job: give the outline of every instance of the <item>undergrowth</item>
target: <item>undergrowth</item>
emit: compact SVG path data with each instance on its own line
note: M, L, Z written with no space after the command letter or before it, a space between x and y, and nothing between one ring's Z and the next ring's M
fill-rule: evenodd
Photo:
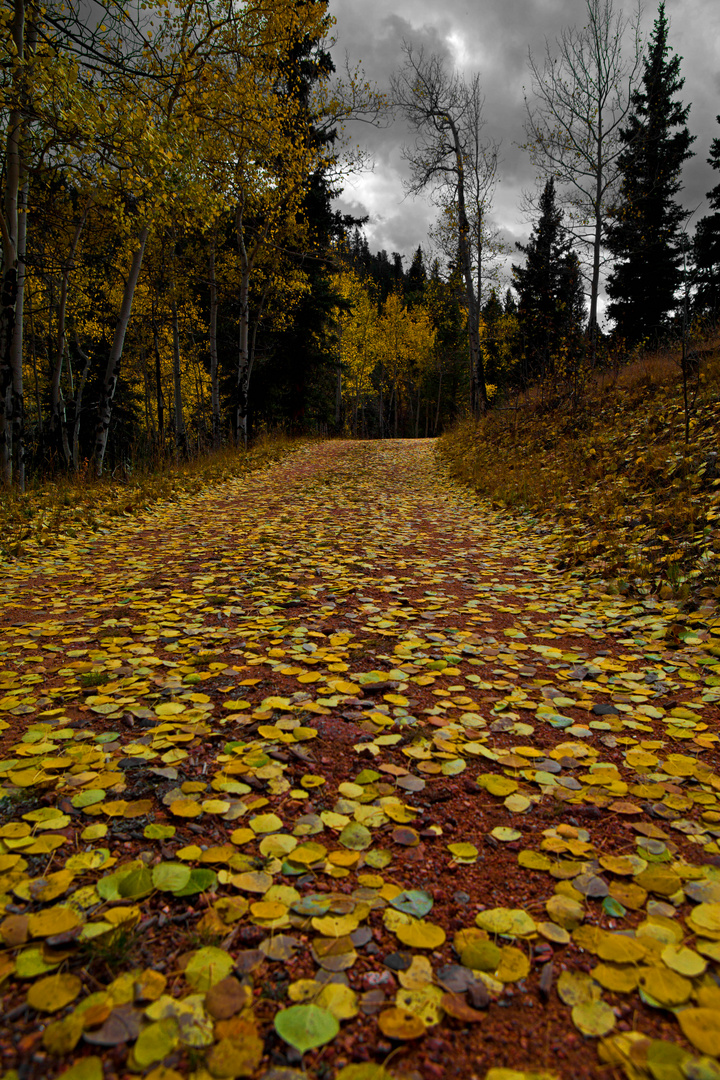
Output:
M150 508L154 503L180 495L191 494L275 462L300 447L302 441L283 435L264 435L248 450L228 448L205 455L194 460L177 463L170 462L115 479L109 478L96 479L87 474L31 484L23 495L13 490L0 493L0 559L14 560L37 548L50 548L62 543L65 538L96 532L120 517L132 518Z
M580 407L543 408L530 397L515 407L492 413L479 422L465 420L440 440L440 450L452 474L500 507L532 513L545 520L561 541L561 568L586 567L623 586L629 583L649 583L666 596L686 596L699 585L719 595L720 529L720 337L717 333L703 352L703 366L690 385L690 440L686 443L679 352L667 349L609 373L599 374L589 386Z

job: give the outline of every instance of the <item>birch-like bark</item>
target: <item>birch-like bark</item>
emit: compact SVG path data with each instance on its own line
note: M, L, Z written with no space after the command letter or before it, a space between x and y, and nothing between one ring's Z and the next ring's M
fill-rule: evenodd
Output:
M236 424L236 436L238 444L242 443L247 450L248 436L249 364L249 347L248 343L249 327L249 270L244 268L241 276L238 351Z
M250 332L249 293L251 272L254 268L256 255L267 236L269 228L269 220L249 249L245 242L243 216L244 212L244 198L240 198L236 212L236 239L241 271L240 292L239 298L240 304L238 335L238 359L236 389L236 408L235 427L237 444L241 444L247 449L248 433L249 389L254 350L251 353Z
M335 425L336 433L340 431L342 408L342 375L341 366L338 364L336 368L336 384L335 407Z
M483 360L479 332L479 306L473 274L470 227L467 215L466 203L464 151L458 125L451 116L446 116L446 122L452 136L452 148L455 159L456 191L458 218L458 248L465 291L468 323L469 354L471 374L472 409L475 414L487 412L488 403L485 384Z
M12 377L10 393L11 403L8 411L12 426L11 434L16 483L22 493L25 489L25 418L23 372L24 295L26 272L27 218L29 184L26 178L21 190L18 211L18 232L17 255L18 262L15 319L11 347L10 362Z
M594 358L598 334L598 300L603 262L604 226L613 204L621 172L619 160L624 148L621 134L629 114L640 71L644 49L640 31L642 8L638 3L632 17L626 19L622 11L615 11L613 0L586 0L585 26L566 28L552 46L547 42L543 66L529 53L533 96L526 100L526 131L531 158L545 176L553 177L569 210L565 228L587 249L590 266L590 310L588 328Z
M79 469L79 440L82 412L82 401L91 363L90 355L82 351L76 336L75 345L78 354L83 361L83 368L80 377L75 398L72 451L73 470L77 473Z
M405 46L406 61L400 73L390 79L394 98L417 134L415 146L404 151L412 173L406 187L415 195L428 188L434 189L445 203L454 206L457 224L457 251L465 294L473 413L485 412L488 406L479 333L479 310L473 266L471 230L467 206L472 184L468 187L468 172L482 173L480 158L485 151L479 135L482 124L482 100L477 77L468 84L457 74L448 75L440 57L415 54L410 46Z
M160 451L164 453L165 433L164 425L165 421L164 398L162 386L161 355L160 357L159 339L155 314L155 302L153 298L152 313L153 343L155 366L156 400L158 431L158 444Z
M57 339L51 384L50 407L50 422L52 435L61 442L66 463L70 465L70 452L65 428L66 417L61 415L62 396L61 385L63 364L66 347L66 316L70 274L72 269L80 237L87 215L87 210L76 224L67 258L63 264L57 313Z
M215 449L219 449L221 438L221 425L219 379L217 340L218 298L216 275L216 258L217 234L213 233L210 250L209 269L210 298L209 341L211 390L211 414L212 444Z
M9 485L12 481L12 408L15 391L13 362L16 351L13 346L19 289L18 282L19 205L22 182L22 157L21 148L24 123L21 108L26 28L26 0L15 0L11 33L16 52L11 78L13 102L8 114L5 154L4 212L0 215L0 230L2 234L2 276L0 282L0 470L3 482Z
M173 275L173 283L171 305L172 328L173 338L173 379L174 401L174 430L175 450L178 455L187 453L187 441L183 411L180 357L179 326L177 305L175 295L175 284Z
M438 394L436 412L433 431L433 436L436 437L437 435L440 417L442 385L442 369L439 374L438 390Z
M127 282L124 290L122 303L104 376L98 408L95 438L95 470L97 477L101 477L106 450L114 397L120 370L124 340L131 314L134 295L140 272L149 229L145 227L140 233L138 247L134 254Z
M28 308L31 334L31 355L34 379L35 401L38 427L40 456L42 456L44 448L44 430L39 385L37 357L37 340L32 302L32 296L29 287L27 290Z

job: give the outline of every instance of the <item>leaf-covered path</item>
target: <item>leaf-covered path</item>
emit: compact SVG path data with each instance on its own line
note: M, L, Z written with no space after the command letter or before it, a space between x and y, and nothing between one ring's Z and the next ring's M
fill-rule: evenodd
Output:
M0 1075L90 1080L264 1077L268 1080L511 1077L507 1070L564 1077L628 1075L633 1080L720 1077L720 777L717 770L720 620L708 605L687 616L669 604L607 595L604 584L554 570L555 541L545 525L496 511L445 477L430 441L312 444L273 466L90 537L68 537L64 548L4 567L0 675L0 980L5 1020Z

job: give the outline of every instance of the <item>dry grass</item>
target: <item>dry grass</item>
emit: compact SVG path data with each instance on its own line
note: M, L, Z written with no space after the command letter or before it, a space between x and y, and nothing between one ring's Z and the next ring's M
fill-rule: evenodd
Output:
M706 585L717 586L720 555L720 460L715 457L720 449L720 335L703 343L700 372L690 383L690 441L685 444L680 353L669 349L637 358L625 366L598 374L590 383L582 407L573 411L561 408L543 411L532 399L518 404L518 408L492 414L478 424L466 421L441 439L441 450L455 476L468 483L495 504L547 518L562 536L563 566L591 565L609 578L636 578L678 590L699 581Z
M167 462L159 468L145 470L117 479L105 478L97 480L90 476L67 477L31 486L23 496L14 491L4 492L0 495L0 558L14 560L40 548L49 548L61 543L66 536L76 536L82 532L95 532L119 517L133 517L160 501L184 494L191 494L277 461L300 447L303 441L282 435L263 435L248 451L228 448L182 463Z

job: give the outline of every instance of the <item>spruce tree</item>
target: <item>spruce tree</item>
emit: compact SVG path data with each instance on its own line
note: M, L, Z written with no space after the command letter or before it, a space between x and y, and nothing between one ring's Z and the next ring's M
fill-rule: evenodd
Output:
M713 212L703 217L698 223L693 244L694 271L693 276L696 289L693 304L694 310L699 314L710 317L714 322L720 318L720 182L707 195ZM720 171L720 138L715 138L712 142L708 162L715 170ZM720 124L720 115L716 119Z
M668 327L676 302L675 295L682 278L682 225L687 213L674 198L682 187L680 176L683 164L692 154L689 148L693 141L686 124L690 106L683 106L676 96L685 83L680 74L680 56L670 54L665 6L661 2L646 54L641 85L633 94L631 115L621 134L625 147L619 159L621 178L620 196L606 234L606 243L616 262L607 284L610 301L607 311L615 322L616 333L628 342L656 341Z
M539 201L540 215L527 245L515 244L526 256L525 266L512 265L513 283L518 296L518 316L523 347L523 364L521 378L524 385L542 380L555 372L555 362L563 348L571 342L577 347L585 317L583 292L578 260L563 224L562 210L557 206L554 181L551 177L546 183Z
M427 276L422 248L419 245L413 256L411 264L406 276L406 301L410 307L422 303L427 281Z

